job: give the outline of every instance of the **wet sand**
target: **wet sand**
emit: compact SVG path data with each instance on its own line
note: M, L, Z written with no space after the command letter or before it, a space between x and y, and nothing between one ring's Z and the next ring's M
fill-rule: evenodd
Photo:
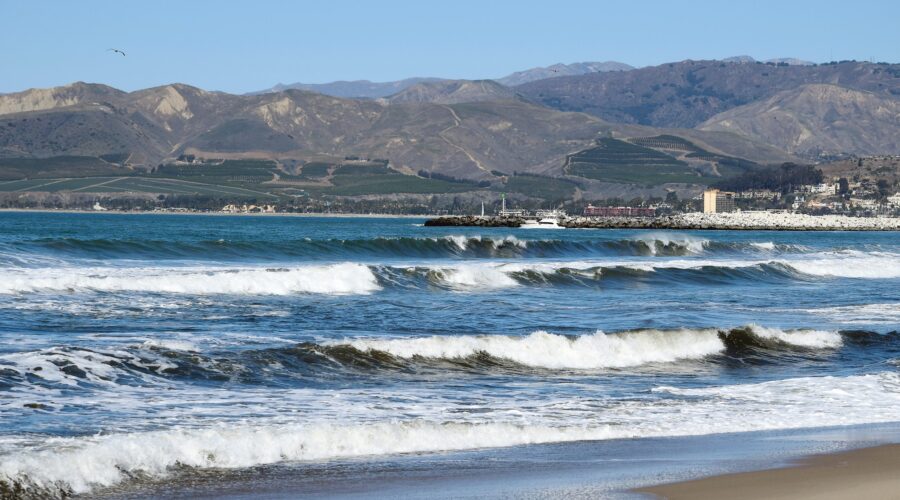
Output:
M784 468L732 474L728 474L634 490L638 493L647 493L671 500L706 498L728 498L732 500L757 499L794 499L841 500L850 498L885 499L900 499L900 445L893 444L816 456L800 460L796 466Z

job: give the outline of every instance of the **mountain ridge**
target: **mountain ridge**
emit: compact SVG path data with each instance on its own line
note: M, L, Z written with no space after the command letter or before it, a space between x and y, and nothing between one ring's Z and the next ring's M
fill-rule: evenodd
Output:
M876 151L887 154L900 154L900 100L887 98L868 91L855 90L831 84L807 84L796 88L782 91L771 96L715 115L697 128L704 130L714 130L734 132L773 145L791 153L810 155L845 153L864 154Z
M93 156L127 153L131 164L148 168L165 159L189 152L208 157L247 157L308 159L323 156L363 156L389 159L397 168L415 172L423 169L462 178L492 178L491 170L560 174L566 155L590 146L600 135L651 136L663 133L660 129L610 123L586 114L563 112L522 100L513 91L493 81L450 83L450 94L393 100L343 99L301 90L247 96L205 91L185 84L172 84L126 93L107 87L79 86L78 102L68 99L67 86L48 91L62 97L50 103L25 92L0 99L12 113L0 115L0 154L9 157L45 157L75 154ZM685 130L666 131L709 142L709 147L733 156L737 150L749 152L750 160L768 162L792 158L729 133ZM459 92L474 85L479 92ZM34 90L44 96L48 90Z
M774 63L733 63L711 60L697 61L687 60L622 72L595 73L539 80L514 87L517 91L534 101L559 110L585 112L613 122L639 124L658 127L693 128L721 112L768 96L776 92L811 83L828 83L877 93L892 98L900 97L900 64L864 63L850 61L812 66L779 65Z

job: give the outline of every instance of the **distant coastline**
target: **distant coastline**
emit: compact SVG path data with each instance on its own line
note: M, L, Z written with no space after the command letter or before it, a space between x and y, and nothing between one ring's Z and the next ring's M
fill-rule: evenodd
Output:
M337 218L406 218L425 219L436 216L432 215L386 214L344 213L302 213L294 212L258 213L235 213L204 211L154 211L94 210L60 209L34 209L0 208L0 213L54 213L77 214L104 214L127 215L190 215L213 216L290 217L314 217Z

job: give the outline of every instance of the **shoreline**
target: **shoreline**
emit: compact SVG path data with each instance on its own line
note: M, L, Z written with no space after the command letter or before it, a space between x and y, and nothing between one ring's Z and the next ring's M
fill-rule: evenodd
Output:
M411 499L502 498L643 499L658 498L655 488L659 485L683 484L718 477L792 470L812 457L846 457L887 446L900 451L900 422L842 427L833 427L689 436L565 442L444 452L403 454L379 457L272 464L246 468L197 471L183 468L164 478L139 481L92 492L92 498L192 498L257 499L307 498L322 499L395 498ZM733 488L707 498L735 498ZM765 498L756 491L750 489L746 498ZM839 471L834 476L852 481Z
M785 467L717 475L691 480L635 489L633 492L671 500L684 500L698 498L729 498L733 500L749 500L759 498L787 498L801 500L839 500L849 498L892 498L900 494L900 444L886 444L876 446L804 457Z

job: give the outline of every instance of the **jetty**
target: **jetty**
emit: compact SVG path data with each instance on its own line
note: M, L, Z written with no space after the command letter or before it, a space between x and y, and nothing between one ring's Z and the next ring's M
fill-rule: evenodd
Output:
M648 217L634 217L564 216L559 218L558 223L559 227L578 229L646 229L669 230L755 230L800 231L900 231L900 217L853 217L838 215L824 215L818 216L794 213L772 212L732 212L730 213L693 213ZM518 228L527 222L524 216L448 216L431 219L425 222L425 226L492 227L505 227Z

